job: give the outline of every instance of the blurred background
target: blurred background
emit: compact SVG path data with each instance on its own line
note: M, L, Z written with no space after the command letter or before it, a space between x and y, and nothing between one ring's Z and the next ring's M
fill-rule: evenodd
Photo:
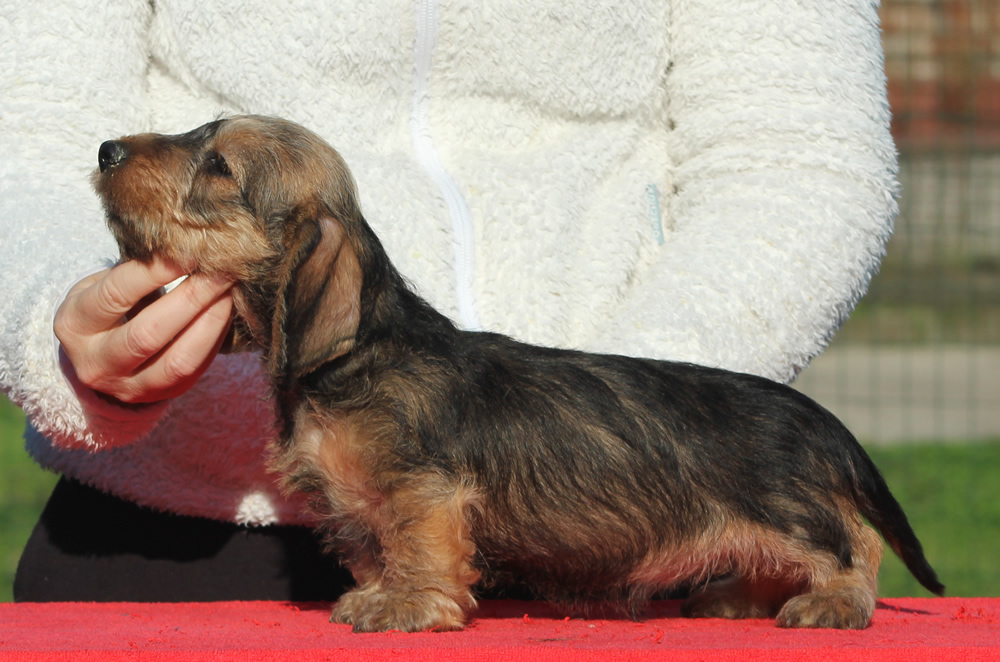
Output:
M799 379L796 384L842 416L860 438L880 443L1000 437L1000 53L1000 3L995 0L884 0L881 11L894 136L900 153L901 209L885 260L866 297L830 347Z
M793 384L839 415L868 449L908 514L950 595L1000 596L1000 451L1000 0L884 0L881 10L894 135L900 152L901 209L883 266L862 303L828 349ZM0 601L10 600L10 585L20 551L56 478L34 466L21 448L22 417L16 408L0 399ZM889 553L883 566L880 591L883 596L927 595Z

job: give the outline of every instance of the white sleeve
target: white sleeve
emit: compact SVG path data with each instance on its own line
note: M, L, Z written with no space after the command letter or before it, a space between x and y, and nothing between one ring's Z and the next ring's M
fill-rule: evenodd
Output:
M147 35L151 4L143 0L109 3L67 0L54 5L12 1L0 3L0 69L6 73L0 79L0 268L7 281L0 290L0 388L27 413L32 424L60 446L97 448L132 442L154 427L164 406L127 408L105 401L66 377L53 350L52 318L58 298L81 274L114 258L117 253L90 183L98 146L104 140L145 128L145 75L148 64Z
M613 348L624 339L641 354L656 355L656 347L682 348L676 357L759 374L783 381L791 380L826 344L862 296L877 269L897 211L896 153L891 135L876 1L828 0L823 2L686 0L674 2L671 21L672 66L668 78L675 164L673 191L663 191L664 216L673 222L655 262L636 278L611 326L593 344Z

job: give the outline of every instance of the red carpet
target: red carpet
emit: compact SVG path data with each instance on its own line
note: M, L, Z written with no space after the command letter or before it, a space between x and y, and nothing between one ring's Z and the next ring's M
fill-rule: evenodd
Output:
M871 626L862 632L780 630L769 621L688 620L679 617L679 602L653 603L645 621L563 619L543 604L516 602L485 602L463 633L393 633L354 635L348 627L328 624L328 605L257 602L178 604L0 604L0 659L5 660L255 660L426 660L432 662L476 660L508 660L516 662L556 662L564 660L707 660L712 661L857 660L914 662L926 660L934 662L1000 660L1000 599L889 599L881 602Z

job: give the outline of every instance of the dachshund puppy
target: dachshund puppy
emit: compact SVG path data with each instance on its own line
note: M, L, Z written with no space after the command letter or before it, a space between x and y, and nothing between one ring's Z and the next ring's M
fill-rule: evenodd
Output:
M307 129L283 120L249 116L214 121L183 135L138 135L102 144L95 184L124 258L146 261L156 254L197 271L224 273L236 279L233 345L260 352L270 377L280 429L272 457L287 490L306 492L326 543L352 571L358 585L338 601L330 619L361 631L459 630L476 603L474 587L520 582L541 597L572 606L614 604L636 617L654 593L679 586L692 589L682 611L690 617L774 617L781 627L866 628L873 614L883 544L866 517L924 586L939 595L943 590L899 504L858 442L831 414L797 391L762 378L693 365L537 347L492 333L463 332L409 289L361 214L349 171L338 153Z

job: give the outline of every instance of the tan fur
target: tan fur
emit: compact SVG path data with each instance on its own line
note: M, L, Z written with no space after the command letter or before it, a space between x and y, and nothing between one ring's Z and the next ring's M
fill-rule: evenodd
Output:
M878 579L878 571L882 556L882 543L880 537L855 514L851 514L849 518L853 525L850 534L852 539L853 563L852 567L814 576L808 592L789 599L783 606L777 616L776 623L782 627L865 628L870 621L875 609Z
M413 477L412 485L398 490L392 499L382 505L380 530L382 571L341 598L331 617L333 621L352 624L358 631L372 631L392 628L406 631L459 629L464 625L465 615L476 603L470 588L480 577L471 563L476 549L471 541L467 513L474 505L477 497L474 491L442 477Z
M322 518L338 521L355 521L374 533L367 547L345 561L360 586L341 598L330 619L351 624L359 631L385 630L459 629L464 623L464 614L476 604L470 588L480 577L473 565L475 547L471 540L468 513L477 506L478 496L474 489L438 474L404 475L372 471L384 460L377 455L377 447L367 435L362 416L337 420L303 410L296 426L296 442L292 450L280 454L274 468L286 475L286 488L293 490L309 485L306 491L322 490L315 496L313 511ZM349 526L339 534L348 537L365 536Z
M693 591L682 607L683 614L692 617L740 618L776 617L780 627L811 627L862 628L869 622L874 611L878 570L882 553L881 539L853 513L845 513L845 520L852 522L852 567L842 569L832 557L815 553L790 543L790 539L761 527L740 525L729 526L722 535L708 535L697 544L649 560L644 575L637 576L637 581L670 586L675 577L656 576L656 569L663 568L681 576L704 577L708 583ZM724 578L707 581L711 576Z

